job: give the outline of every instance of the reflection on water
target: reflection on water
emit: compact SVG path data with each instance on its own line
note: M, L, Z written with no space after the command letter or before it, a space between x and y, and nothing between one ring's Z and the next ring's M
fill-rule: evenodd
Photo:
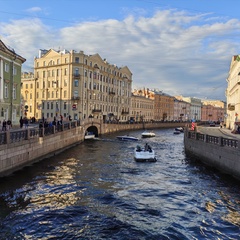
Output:
M184 153L183 142L183 135L174 135L172 129L155 130L156 137L149 139L139 139L140 143L149 142L156 153L158 161L154 163L136 163L133 159L133 152L137 142L123 142L116 140L116 135L103 136L99 141L93 141L85 142L58 155L26 168L9 177L0 180L0 239L157 239L239 239L240 217L240 189L239 182L212 169L207 168L191 159L187 159ZM135 131L130 134L139 138L141 131Z

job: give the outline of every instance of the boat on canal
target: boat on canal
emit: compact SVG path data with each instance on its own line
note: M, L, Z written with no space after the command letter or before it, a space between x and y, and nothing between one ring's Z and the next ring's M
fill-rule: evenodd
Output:
M121 136L119 136L115 137L119 140L124 141L138 141L139 139L133 136L125 135Z
M138 144L134 150L134 158L136 162L156 162L157 160L155 156L155 151L146 143L147 144L143 147L139 145Z
M92 132L88 132L88 130L85 134L84 139L87 140L94 139L95 138L95 134Z
M141 133L142 138L146 138L155 137L155 133L154 132L145 130L142 134Z

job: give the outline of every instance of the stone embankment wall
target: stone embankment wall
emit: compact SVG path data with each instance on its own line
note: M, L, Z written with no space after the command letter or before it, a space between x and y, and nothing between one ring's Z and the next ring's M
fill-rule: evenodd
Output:
M15 133L13 132L8 132L4 133L4 139L0 138L0 177L11 174L13 172L33 163L54 155L65 150L66 149L84 141L84 134L89 127L94 126L98 129L98 135L108 134L110 133L130 130L145 129L170 128L184 126L184 123L156 123L122 124L105 124L97 119L92 120L86 120L78 123L76 122L72 122L62 127L61 131L54 131L47 135L36 133L32 134L33 129L22 130Z
M184 144L186 155L190 155L195 157L202 162L223 172L231 175L235 178L240 179L240 141L236 139L223 138L223 137L210 136L206 134L202 134L195 131L188 131L188 129L185 129L184 138Z
M84 135L83 129L80 125L80 127L72 128L65 131L60 132L56 132L55 134L48 135L41 137L40 136L30 137L21 141L5 144L0 145L0 177L8 175L15 171L33 163L48 157L56 154L83 141Z

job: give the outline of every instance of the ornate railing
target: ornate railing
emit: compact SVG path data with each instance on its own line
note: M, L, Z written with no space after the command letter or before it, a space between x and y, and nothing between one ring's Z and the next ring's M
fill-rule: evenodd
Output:
M188 131L187 136L189 138L194 139L199 141L203 141L207 143L214 144L221 146L228 147L239 148L238 144L238 140L237 139L233 139L221 137L213 136L205 134L203 134L193 131Z

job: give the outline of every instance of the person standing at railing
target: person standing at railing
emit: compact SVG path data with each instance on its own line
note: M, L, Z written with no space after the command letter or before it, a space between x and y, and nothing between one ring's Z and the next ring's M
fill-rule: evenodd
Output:
M12 126L12 124L11 120L8 120L7 123L7 130L10 130Z
M24 121L25 127L26 128L28 128L28 123L29 125L28 120L26 117Z
M7 131L6 125L7 127L7 123L4 118L2 125L2 131Z
M23 126L24 121L23 120L22 116L21 116L19 121L20 125L20 128L24 127Z

